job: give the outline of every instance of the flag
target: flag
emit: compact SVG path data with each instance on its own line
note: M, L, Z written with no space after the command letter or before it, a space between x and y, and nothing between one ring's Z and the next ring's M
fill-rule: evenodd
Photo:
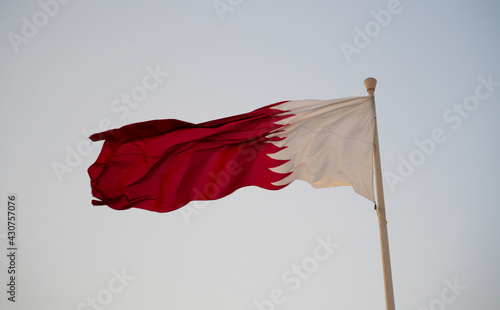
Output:
M331 100L309 100L285 101L269 105L247 113L197 124L171 119L146 121L94 134L89 138L93 141L105 140L97 161L88 168L93 196L98 199L92 201L93 205L106 205L117 210L136 208L159 212L173 211L194 200L212 200L222 198L243 187L256 186L270 190L279 190L295 180L303 180L318 188L337 186L352 186L354 191L374 202L373 185L373 149L375 122L374 107L370 97L354 97Z

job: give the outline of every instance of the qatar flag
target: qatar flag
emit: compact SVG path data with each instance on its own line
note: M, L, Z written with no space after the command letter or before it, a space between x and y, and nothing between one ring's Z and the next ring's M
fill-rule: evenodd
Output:
M281 189L295 180L306 181L316 188L339 186L352 186L355 192L373 201L373 159L375 123L374 104L370 97L355 97L331 100L305 100L280 102L260 108L252 112L198 124L172 119L150 121L137 123L95 134L89 138L93 141L105 140L96 162L87 169L91 180L92 194L97 200L91 201L95 205L106 205L117 210L136 208L159 212L169 212L182 207L191 201L219 199L230 194L239 188L252 185L271 190Z

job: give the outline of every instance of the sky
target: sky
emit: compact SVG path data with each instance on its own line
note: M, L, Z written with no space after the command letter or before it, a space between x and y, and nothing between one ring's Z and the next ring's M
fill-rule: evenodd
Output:
M90 144L89 134L141 121L172 118L196 123L242 113L282 100L329 99L366 95L363 79L373 77L379 81L375 93L396 309L500 309L500 212L495 196L500 187L499 143L500 83L500 4L496 1L363 1L289 0L99 1L39 0L0 2L0 202L0 260L0 309L226 309L230 310L343 309L385 309L378 222L372 203L354 192L351 187L316 189L300 180L277 192L249 186L217 201L190 204L174 212L158 213L135 209L116 211L106 206L91 206L92 197L87 169L98 157L102 142Z

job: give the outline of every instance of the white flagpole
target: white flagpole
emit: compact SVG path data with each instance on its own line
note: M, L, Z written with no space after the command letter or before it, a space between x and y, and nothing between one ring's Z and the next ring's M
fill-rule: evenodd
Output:
M385 292L386 308L388 310L395 310L394 294L390 258L387 224L384 197L380 155L379 147L377 123L376 118L376 111L375 113L374 151L374 161L376 190L376 207L379 223L379 228L380 236L383 271ZM377 81L373 78L368 78L364 80L364 84L375 108L375 104L374 93Z

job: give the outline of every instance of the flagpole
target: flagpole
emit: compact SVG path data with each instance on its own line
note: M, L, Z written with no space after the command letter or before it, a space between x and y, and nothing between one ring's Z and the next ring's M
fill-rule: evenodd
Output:
M386 310L395 310L395 304L394 297L392 276L390 258L388 234L387 225L383 187L379 146L378 133L376 117L374 92L377 82L377 80L373 78L368 78L364 80L364 84L371 99L374 107L375 119L374 142L374 161L376 190L376 210L378 216L382 258L384 282L386 306Z

